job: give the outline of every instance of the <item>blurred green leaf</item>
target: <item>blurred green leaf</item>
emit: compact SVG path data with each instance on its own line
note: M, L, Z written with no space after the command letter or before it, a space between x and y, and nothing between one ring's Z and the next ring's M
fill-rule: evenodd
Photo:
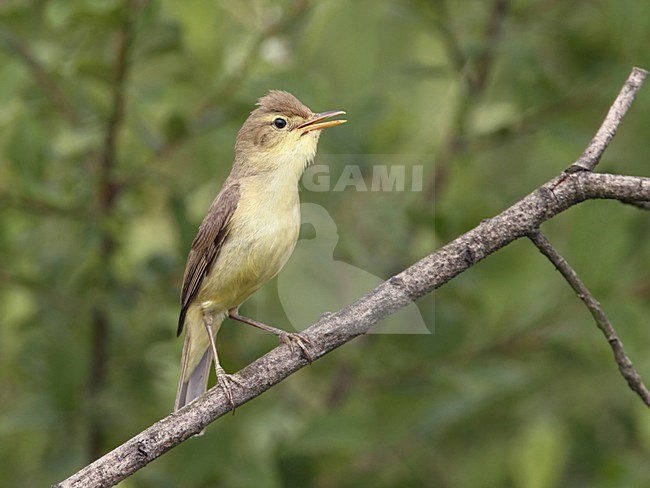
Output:
M560 482L562 474L568 460L567 437L565 429L557 420L549 418L541 418L531 422L518 436L518 439L514 442L511 456L513 477L515 482L515 486L522 488L550 488L563 485Z

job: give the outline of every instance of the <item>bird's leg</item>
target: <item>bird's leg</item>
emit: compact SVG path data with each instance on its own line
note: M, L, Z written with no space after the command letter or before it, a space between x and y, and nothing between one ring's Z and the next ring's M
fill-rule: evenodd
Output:
M313 345L308 338L298 333L290 333L270 326L250 318L242 316L238 312L238 308L229 309L228 316L233 319L242 322L278 336L280 342L288 345L291 351L293 352L294 344L298 346L307 360L311 363L313 359L307 347Z
M213 356L218 385L220 385L229 402L234 409L234 403L232 393L231 382L241 387L242 387L241 383L235 379L232 375L226 373L224 369L221 366L219 361L215 338L213 332L213 312L205 308L202 308L203 322L207 331Z

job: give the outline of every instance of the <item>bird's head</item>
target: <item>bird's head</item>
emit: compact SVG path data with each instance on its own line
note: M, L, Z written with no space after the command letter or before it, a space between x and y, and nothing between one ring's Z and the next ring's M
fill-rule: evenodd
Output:
M314 158L321 129L344 124L346 120L330 120L331 117L345 114L344 110L314 113L294 96L286 91L273 90L259 100L257 108L253 110L238 133L236 145L236 160L248 166L252 166L261 171L266 169L271 170L280 168L301 173Z

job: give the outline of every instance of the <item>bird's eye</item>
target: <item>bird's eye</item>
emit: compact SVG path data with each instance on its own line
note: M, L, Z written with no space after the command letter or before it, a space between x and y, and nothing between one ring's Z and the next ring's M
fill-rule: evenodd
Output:
M273 125L278 129L282 129L287 126L287 122L284 118L278 117L273 120Z

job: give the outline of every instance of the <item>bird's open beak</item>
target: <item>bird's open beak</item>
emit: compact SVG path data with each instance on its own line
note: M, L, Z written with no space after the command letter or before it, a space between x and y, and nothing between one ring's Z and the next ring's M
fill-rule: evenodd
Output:
M344 124L348 120L337 119L339 120L325 120L332 117L346 114L346 111L330 111L316 114L311 118L296 128L302 132L302 135L312 131L319 130Z

